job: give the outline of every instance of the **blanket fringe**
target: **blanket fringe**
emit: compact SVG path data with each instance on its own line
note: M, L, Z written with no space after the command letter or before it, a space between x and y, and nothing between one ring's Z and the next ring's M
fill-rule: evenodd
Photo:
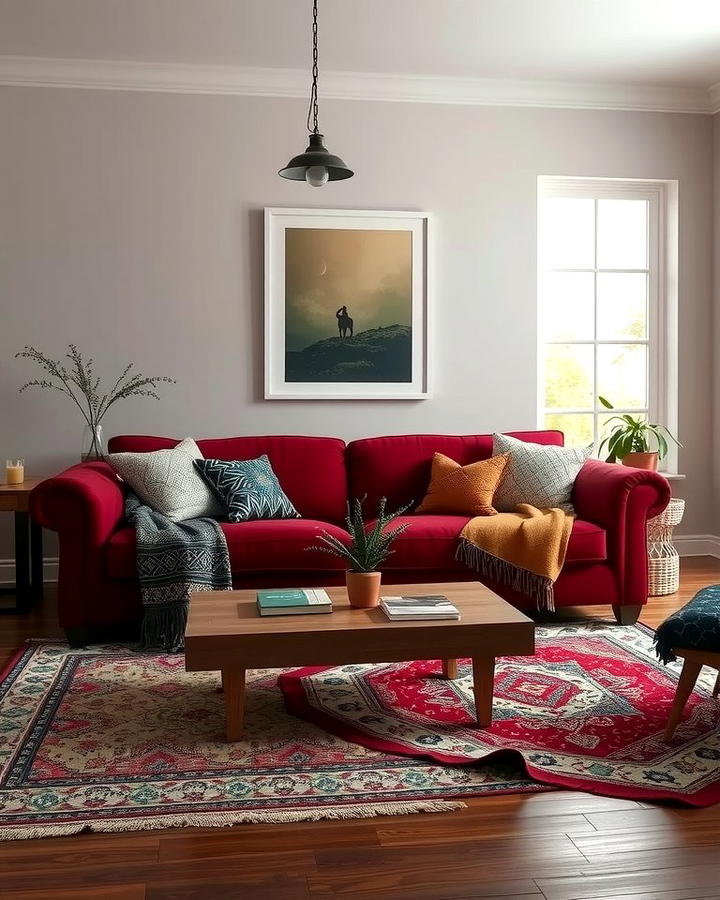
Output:
M512 564L482 549L465 538L460 538L455 558L483 575L492 580L506 585L516 591L534 600L538 609L555 612L553 582L549 579Z
M189 600L160 605L146 605L141 626L140 641L137 649L143 651L161 647L164 652L173 653L181 652L184 647L184 638L189 604Z
M223 813L203 813L122 819L112 819L60 825L5 827L0 826L0 841L69 836L85 832L122 832L185 827L224 827L242 824L278 824L329 819L357 819L420 813L444 813L466 808L467 804L461 801L437 800L420 800L415 801L319 807L303 810L276 810Z

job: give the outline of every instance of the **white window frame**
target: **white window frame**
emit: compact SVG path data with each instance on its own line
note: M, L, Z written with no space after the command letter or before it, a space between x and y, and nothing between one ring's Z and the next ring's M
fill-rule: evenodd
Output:
M537 394L538 426L543 429L546 412L544 404L544 365L545 347L540 296L543 274L548 270L542 258L541 238L542 204L546 198L564 197L593 199L596 203L596 228L597 224L597 201L601 199L635 199L648 201L648 269L615 271L648 271L648 336L645 342L648 348L648 414L651 420L664 425L675 435L678 431L678 181L540 176L538 182L538 275L537 290L538 386ZM661 463L661 470L667 474L678 474L678 453L674 443L670 442L669 454ZM592 413L596 418L607 411L597 402L597 383L594 387L594 406L593 410L567 410L562 411ZM595 331L592 342L595 354L594 378L597 379L597 303ZM644 343L633 338L632 342L618 339L617 343ZM592 272L598 273L596 260Z

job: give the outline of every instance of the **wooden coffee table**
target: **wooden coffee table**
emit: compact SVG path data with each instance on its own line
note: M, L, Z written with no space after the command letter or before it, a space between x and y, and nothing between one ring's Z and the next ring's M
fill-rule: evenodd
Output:
M353 609L349 605L345 588L326 588L333 601L333 613L260 617L257 610L255 589L193 593L185 636L185 665L187 671L221 671L224 690L228 741L237 741L243 736L245 670L255 668L324 665L442 659L445 677L457 678L457 658L472 658L477 723L481 728L491 725L495 659L499 656L533 655L534 651L534 622L478 582L384 586L383 592L388 595L445 594L461 613L460 621L390 622L381 609Z

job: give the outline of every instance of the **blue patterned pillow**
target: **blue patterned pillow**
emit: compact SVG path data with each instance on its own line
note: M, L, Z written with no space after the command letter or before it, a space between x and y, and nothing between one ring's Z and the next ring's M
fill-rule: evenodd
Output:
M252 460L230 461L214 459L196 459L194 463L197 469L225 506L229 520L236 522L267 519L299 518L299 514L283 491L266 454Z

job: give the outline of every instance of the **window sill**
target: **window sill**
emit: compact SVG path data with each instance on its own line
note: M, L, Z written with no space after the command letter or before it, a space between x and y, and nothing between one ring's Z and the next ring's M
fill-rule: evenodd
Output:
M678 481L686 479L686 474L674 473L668 473L660 471L659 474L663 475L667 479L670 481Z

